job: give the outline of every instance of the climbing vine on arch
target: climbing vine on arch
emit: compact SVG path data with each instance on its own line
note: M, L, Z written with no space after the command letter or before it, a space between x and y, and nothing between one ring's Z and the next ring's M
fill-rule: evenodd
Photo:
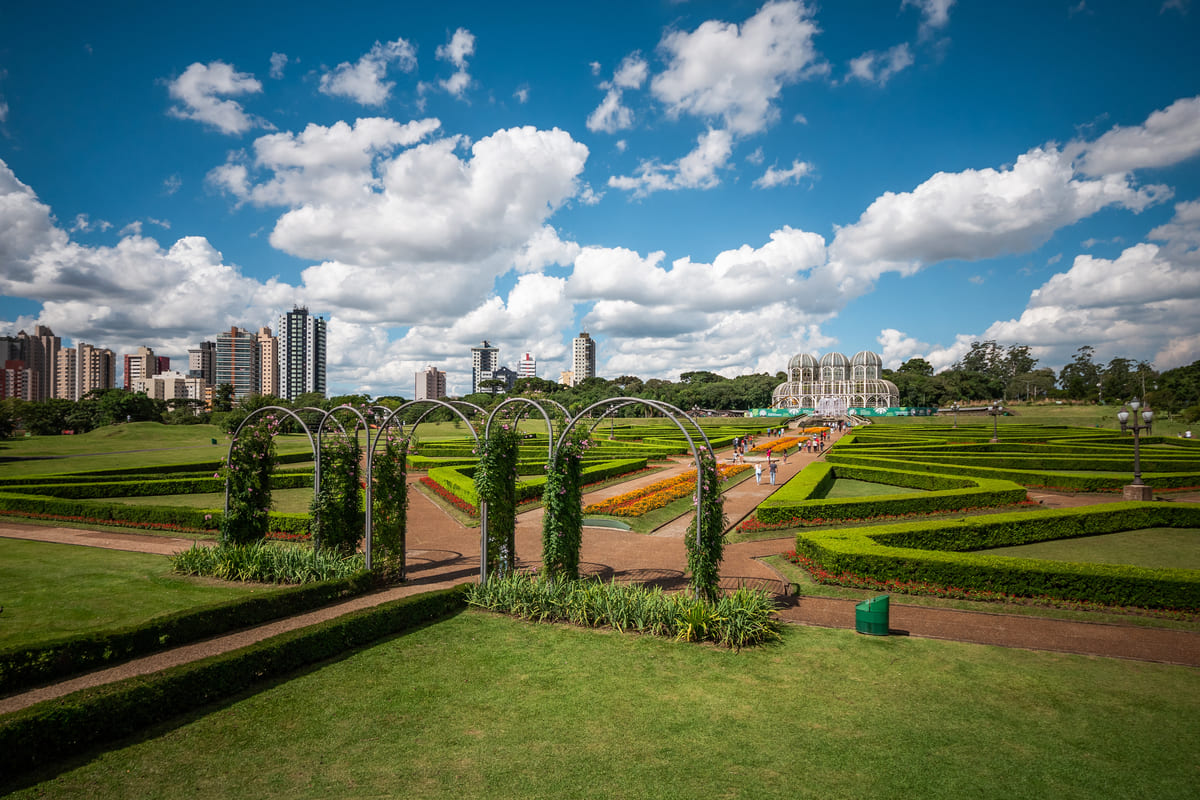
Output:
M695 517L689 526L685 539L686 543L688 568L690 575L689 585L697 597L715 602L719 596L720 565L723 558L724 536L727 520L725 515L716 458L709 450L701 447L699 473L697 477L697 491L701 491L700 520L700 536L696 531L697 522Z
M547 469L547 477L543 495L543 515L542 550L543 572L547 577L557 579L578 579L582 536L582 458L591 443L584 435L573 433L560 445Z
M360 464L362 452L356 431L350 434L336 430L320 443L321 481L311 505L313 541L317 549L333 551L345 556L353 554L361 542L363 528L361 468Z
M220 529L220 544L225 545L251 543L265 538L269 528L269 513L271 506L271 475L277 460L273 436L279 428L279 420L270 414L251 425L244 427L237 433L226 462L221 471L227 482L228 509L222 519Z
M386 570L396 572L398 578L403 579L405 575L405 558L408 504L406 462L409 444L408 438L388 430L384 435L384 447L373 457L372 516L372 529L373 557L376 563Z
M521 437L515 425L503 424L491 432L480 444L478 461L474 477L475 487L481 503L487 503L486 575L507 574L515 568L515 536L517 497L516 493L517 467Z

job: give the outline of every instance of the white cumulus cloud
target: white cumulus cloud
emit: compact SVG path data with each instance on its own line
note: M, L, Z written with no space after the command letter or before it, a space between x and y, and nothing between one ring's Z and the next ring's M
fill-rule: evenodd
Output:
M914 60L907 43L902 43L882 52L870 51L850 61L847 79L851 78L884 86L895 74L912 65Z
M778 169L774 166L768 167L764 174L754 181L752 185L762 188L769 188L790 183L798 183L802 178L811 174L813 168L811 163L798 160L793 160L791 167L783 169Z
M442 88L454 97L461 98L472 81L468 71L467 59L475 53L475 36L466 29L461 27L456 30L447 44L439 46L434 53L439 60L448 61L457 69L450 78L439 81Z
M375 42L371 50L359 58L356 63L344 62L321 76L318 90L325 94L348 98L363 105L381 106L389 99L394 82L385 80L389 67L394 66L404 72L412 72L417 64L415 47L401 38L387 43Z
M710 130L698 137L696 148L675 162L664 164L654 161L643 161L634 176L614 176L609 178L608 185L614 188L633 192L634 196L641 197L657 191L685 189L708 189L717 186L720 182L717 172L727 165L732 152L733 138L728 130Z
M177 78L168 84L169 95L182 105L171 106L168 113L179 118L195 120L213 127L226 134L239 134L256 127L271 128L269 123L246 112L238 101L221 98L262 92L262 84L250 74L237 72L233 66L220 61L214 61L207 64L193 63Z
M1200 96L1177 100L1165 109L1153 111L1141 125L1126 127L1116 126L1093 142L1082 146L1084 152L1079 160L1079 171L1089 175L1102 175L1127 172L1138 169L1170 166L1200 155Z

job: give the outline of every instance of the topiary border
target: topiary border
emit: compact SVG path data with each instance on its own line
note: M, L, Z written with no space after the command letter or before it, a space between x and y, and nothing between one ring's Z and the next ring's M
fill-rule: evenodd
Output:
M981 549L1155 527L1200 527L1200 504L1127 502L1030 514L999 514L967 519L874 526L869 528L805 529L796 535L796 551L810 557L829 572L849 572L881 579L928 581L948 586L989 590L1022 596L1045 595L1061 599L1094 602L1106 605L1195 611L1200 609L1200 570L1154 569L1123 565L1060 562L989 555Z

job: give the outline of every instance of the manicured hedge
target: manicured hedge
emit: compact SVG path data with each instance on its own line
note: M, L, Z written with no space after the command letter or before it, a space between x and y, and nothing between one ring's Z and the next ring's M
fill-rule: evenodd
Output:
M465 605L463 586L402 599L347 614L329 621L279 635L238 650L158 672L84 690L23 709L0 718L0 773L9 779L42 765L84 752L94 746L137 733L145 728L273 681L299 669L461 610Z
M276 590L159 617L140 624L118 629L69 636L31 646L0 650L0 694L9 694L36 685L79 673L110 666L137 657L303 612L346 598L365 593L378 585L379 575L362 572L352 577Z
M1112 474L1077 472L1057 472L993 468L967 464L960 461L938 463L904 458L901 454L891 453L886 457L875 455L847 454L835 448L826 455L826 461L838 465L853 465L892 469L941 473L952 472L959 474L1013 481L1027 487L1084 492L1118 491L1132 480L1131 473ZM1142 474L1145 484L1161 489L1184 488L1200 485L1200 472ZM1077 468L1083 471L1085 461Z
M6 491L24 494L32 494L71 499L95 499L116 497L153 496L225 492L225 480L211 475L204 477L187 477L153 480L76 482L59 484L42 482L18 484L6 487ZM313 484L313 473L276 473L271 476L271 489L311 488Z
M223 513L219 510L213 510L160 506L144 506L58 498L35 495L0 492L0 514L149 529L192 531L217 531ZM271 530L297 534L308 533L310 518L307 514L288 514L271 512L270 517Z
M980 478L963 478L950 475L846 466L817 462L805 468L779 490L758 506L755 516L758 522L765 524L781 523L792 519L823 520L865 519L873 517L951 511L960 509L1011 505L1026 501L1026 489L1009 481ZM923 490L919 494L830 499L823 498L838 478L859 480Z
M428 478L462 500L473 506L478 506L478 496L474 487L474 465L462 467L443 467L431 468L428 472ZM647 468L647 458L634 458L593 462L585 461L582 476L584 484L593 483ZM544 465L534 465L540 474L521 473L522 467L518 468L523 477L517 484L517 501L522 502L540 497L545 483Z
M797 534L797 552L803 553L831 572L849 572L885 580L926 581L948 586L979 589L1022 596L1043 596L1113 605L1200 611L1200 570L1154 569L1123 565L1074 563L995 556L979 549L1156 527L1200 528L1200 504L1128 502L1036 513L1002 514L947 521L914 523L847 529L806 529Z

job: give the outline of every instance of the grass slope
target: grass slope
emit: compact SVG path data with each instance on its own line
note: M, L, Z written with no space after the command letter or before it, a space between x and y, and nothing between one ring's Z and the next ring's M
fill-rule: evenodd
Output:
M166 557L97 548L0 538L0 606L0 648L26 645L81 632L122 627L168 613L225 600L266 589L173 575Z
M1004 548L993 548L986 551L990 555L1075 562L1122 564L1156 568L1200 569L1200 529L1158 528L1068 539L1057 540Z
M14 798L379 797L695 798L700 797L801 798L961 797L998 798L1193 797L1198 775L1194 754L1200 702L1200 670L906 638L879 639L819 628L789 628L781 644L735 654L724 650L565 627L532 625L479 612L468 612L375 646L266 690L81 760L66 772L14 793Z

